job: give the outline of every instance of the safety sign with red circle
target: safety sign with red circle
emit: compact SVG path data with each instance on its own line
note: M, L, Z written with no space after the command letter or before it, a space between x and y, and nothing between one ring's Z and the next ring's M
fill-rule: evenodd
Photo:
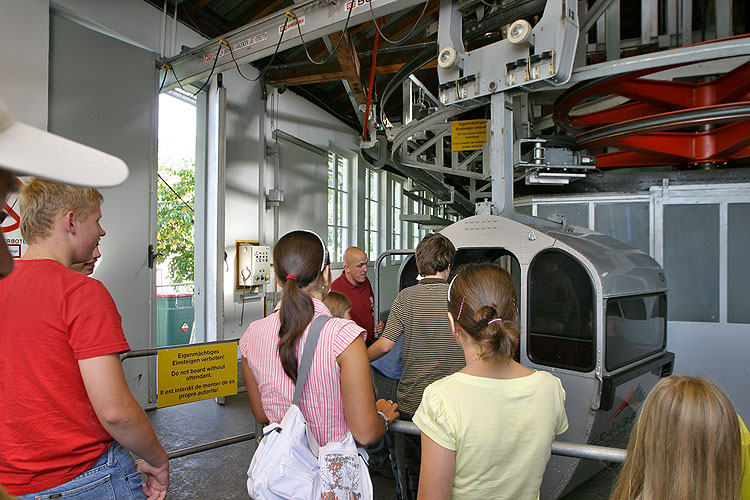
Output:
M20 221L20 217L16 210L17 207L18 195L17 193L13 193L4 205L3 209L7 214L7 215L0 226L1 233L8 233L19 229ZM21 186L23 185L21 181L16 178L16 182Z

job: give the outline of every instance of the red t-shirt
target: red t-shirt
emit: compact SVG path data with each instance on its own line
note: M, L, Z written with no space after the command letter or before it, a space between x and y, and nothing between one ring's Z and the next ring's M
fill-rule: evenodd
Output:
M352 305L351 312L350 312L352 320L367 331L367 338L366 342L369 346L374 337L374 296L368 277L362 284L352 285L347 279L343 271L340 276L331 283L331 290L342 293L348 297Z
M8 278L0 281L0 405L0 482L10 494L18 495L36 492L63 484L84 472L111 446L112 438L100 423L87 396L77 361L130 350L121 326L121 318L109 293L99 281L68 269L54 260L45 260L17 261L15 269Z

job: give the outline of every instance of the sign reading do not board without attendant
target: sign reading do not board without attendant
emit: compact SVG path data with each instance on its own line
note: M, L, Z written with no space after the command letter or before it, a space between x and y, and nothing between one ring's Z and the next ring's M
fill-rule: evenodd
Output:
M159 408L200 400L237 394L237 342L226 343L183 347L158 351L157 356L158 387L157 404Z

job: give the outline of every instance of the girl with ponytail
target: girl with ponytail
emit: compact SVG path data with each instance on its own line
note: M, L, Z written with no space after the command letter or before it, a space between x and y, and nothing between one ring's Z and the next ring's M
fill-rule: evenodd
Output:
M568 426L564 405L565 395L560 380L548 373L529 369L513 359L519 345L519 327L514 284L505 269L493 264L471 264L458 270L448 290L448 316L453 334L464 353L466 364L465 368L428 386L413 420L420 429L422 438L422 460L418 493L418 499L503 499L534 500L538 498L542 478L555 435L564 432Z
M329 290L331 280L328 252L324 242L315 232L300 230L285 234L274 247L273 258L277 280L283 289L281 300L270 316L251 323L239 342L242 359L242 372L253 413L257 423L280 422L292 402L298 367L308 329L314 318L320 315L332 316L323 301ZM332 318L326 323L321 332L299 405L319 446L340 439L349 429L360 446L379 442L391 420L397 418L396 404L383 400L375 401L364 337L366 332L351 320Z

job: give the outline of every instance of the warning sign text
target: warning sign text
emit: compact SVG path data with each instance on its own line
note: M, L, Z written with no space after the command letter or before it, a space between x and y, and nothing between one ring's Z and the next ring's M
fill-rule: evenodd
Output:
M170 349L158 351L158 392L157 401L158 407L163 407L211 398L237 394L237 345L235 341L226 343Z

